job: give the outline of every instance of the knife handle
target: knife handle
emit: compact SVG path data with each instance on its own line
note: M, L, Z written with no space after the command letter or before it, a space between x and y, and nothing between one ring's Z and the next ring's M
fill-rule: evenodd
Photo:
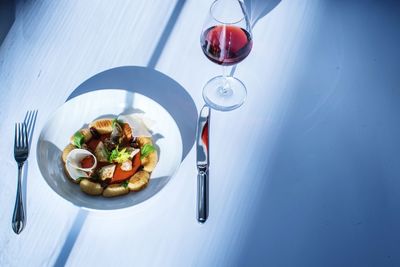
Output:
M198 173L198 182L197 203L197 218L198 222L203 223L205 223L208 217L208 196L209 198L208 192L209 179L208 170L205 171L201 170Z

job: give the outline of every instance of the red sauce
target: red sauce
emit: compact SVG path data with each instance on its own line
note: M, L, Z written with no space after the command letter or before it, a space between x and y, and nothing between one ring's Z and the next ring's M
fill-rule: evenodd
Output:
M80 163L81 163L81 167L84 168L89 168L93 167L94 163L94 158L91 156L86 156L86 157L82 159Z
M129 171L123 171L121 168L121 164L119 164L117 165L112 178L111 183L118 183L123 181L129 178L134 175L139 168L141 164L140 155L140 153L137 153L134 157L132 163L132 169Z
M97 139L93 138L86 143L91 151L95 151L95 150L97 146L100 141L104 141L105 139L110 137L110 134L103 134L99 136L101 137Z

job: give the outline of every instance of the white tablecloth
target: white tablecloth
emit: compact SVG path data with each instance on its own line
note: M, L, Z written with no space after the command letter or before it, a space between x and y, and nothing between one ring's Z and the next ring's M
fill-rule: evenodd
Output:
M394 1L331 1L325 0L283 1L257 23L254 29L254 46L250 56L237 67L236 75L246 83L249 97L243 107L229 113L213 112L211 127L210 216L205 225L196 222L196 183L195 150L190 150L176 175L162 191L146 203L145 208L112 213L99 213L80 210L53 193L41 176L36 161L36 141L45 122L81 83L100 72L121 66L148 66L166 74L185 88L199 110L203 104L201 90L206 81L221 72L220 67L207 60L200 49L199 35L211 1L131 1L127 0L111 1L25 0L18 3L16 20L0 49L0 108L2 185L0 189L0 266L317 266L400 266L400 215L400 126L400 76L398 72L400 65L399 4ZM27 109L40 109L28 165L28 175L24 185L26 192L27 226L19 236L11 230L11 218L15 199L17 170L13 155L14 122L23 120Z

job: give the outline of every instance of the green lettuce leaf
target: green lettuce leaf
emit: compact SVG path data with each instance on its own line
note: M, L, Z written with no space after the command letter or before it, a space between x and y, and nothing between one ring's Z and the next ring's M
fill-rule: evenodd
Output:
M130 153L126 151L126 148L123 148L120 152L118 148L118 147L114 149L113 149L108 159L111 164L113 162L122 163L128 160L129 160L130 154Z
M79 131L75 133L73 137L73 143L76 147L81 148L83 143L84 143L84 135L80 132Z
M145 144L141 149L141 158L142 160L145 156L146 157L151 153L156 150L154 146L150 144Z

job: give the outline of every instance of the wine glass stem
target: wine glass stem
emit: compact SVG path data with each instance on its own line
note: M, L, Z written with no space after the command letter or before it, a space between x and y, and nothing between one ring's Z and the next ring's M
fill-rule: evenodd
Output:
M232 93L232 89L231 89L228 81L228 77L230 77L230 74L229 67L225 66L222 66L222 70L223 84L219 89L219 93L223 96L230 96Z

